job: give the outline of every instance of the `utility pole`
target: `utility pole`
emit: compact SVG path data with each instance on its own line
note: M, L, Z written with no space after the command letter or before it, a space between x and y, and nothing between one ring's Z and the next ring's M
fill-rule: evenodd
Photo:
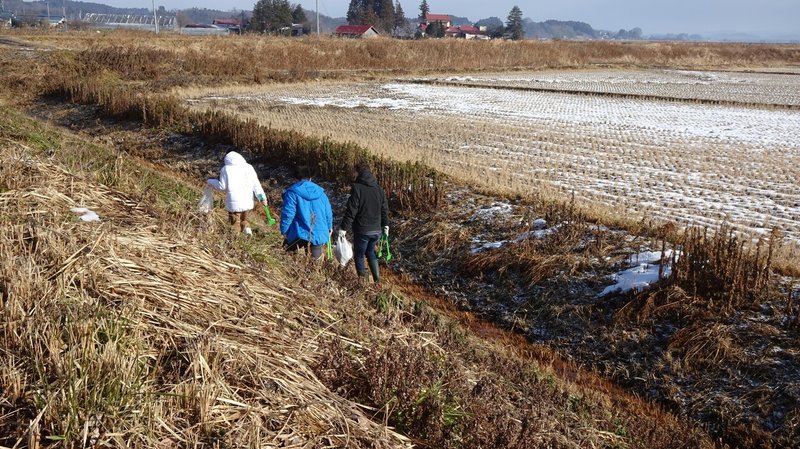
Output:
M64 23L64 32L68 31L68 22L66 12L66 0L62 0L62 12Z
M152 4L154 16L154 20L155 32L157 35L159 32L159 28L157 12L155 5L155 0L152 0Z
M319 12L319 0L316 0L316 19L317 37L321 36L320 35L320 31Z

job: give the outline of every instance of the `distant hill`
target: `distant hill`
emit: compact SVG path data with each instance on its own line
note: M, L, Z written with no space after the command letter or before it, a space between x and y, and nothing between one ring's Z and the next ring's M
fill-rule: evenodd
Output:
M451 21L453 26L471 25L473 23L469 18L452 15L450 15Z
M629 30L622 29L615 32L594 29L590 24L584 22L574 21L567 21L549 20L541 22L535 22L530 19L523 20L526 37L538 39L610 39L633 40L639 40L643 38L642 31L639 27Z
M175 11L177 18L179 27L182 27L188 24L207 24L212 23L214 19L229 18L240 19L244 14L244 17L248 18L252 15L250 11L242 11L236 10L226 11L204 8L191 8L189 9L179 10Z
M173 14L177 16L179 26L193 23L200 24L211 23L214 19L223 18L239 18L243 16L247 18L252 17L252 12L248 10L243 11L234 9L227 11L204 8L193 8L168 11L160 7L159 14ZM88 13L145 15L152 14L152 10L147 8L120 8L98 3L66 0L65 4L67 18L76 19ZM2 0L5 11L20 15L43 15L47 13L47 5L49 2L51 15L62 15L62 2L55 0L50 2L42 1ZM346 23L346 18L334 18L321 14L320 19L321 32L328 34L333 32L338 26ZM306 14L309 20L309 26L312 30L316 30L316 16L314 11L306 9Z
M652 35L648 37L649 40L658 41L702 41L709 40L698 34L679 33L681 34L662 34ZM737 42L747 42L747 40L734 40Z
M193 8L176 11L178 19L179 27L189 23L195 23L199 24L210 23L215 19L222 18L241 18L242 16L249 19L252 15L252 12L248 10L239 10L225 11L203 8ZM345 18L333 18L320 13L320 32L326 34L330 34L339 26L347 23ZM308 27L312 32L316 32L316 15L314 11L304 8L308 22Z
M79 14L91 13L112 14L124 14L141 15L150 13L153 11L146 8L120 8L98 3L68 0L63 4L66 8L66 13L68 17L78 17ZM46 14L49 2L51 15L62 15L62 1L35 1L27 2L19 0L3 0L4 8L7 12L11 12L17 15Z
M526 37L533 38L559 38L563 39L586 38L597 38L598 34L591 25L583 22L549 20L544 22L535 22L530 19L523 20Z
M590 24L584 22L551 20L536 22L527 17L523 22L525 37L533 39L611 39L634 40L643 39L642 31L639 27L630 30L608 31L594 29ZM477 26L486 26L489 34L493 36L501 36L506 22L498 17L490 17L473 22ZM454 24L459 25L473 23L466 17L451 16Z
M505 24L500 18L496 17L489 17L491 18L482 19L476 22L475 25L481 27L486 26L487 32L490 36L495 37L502 36Z

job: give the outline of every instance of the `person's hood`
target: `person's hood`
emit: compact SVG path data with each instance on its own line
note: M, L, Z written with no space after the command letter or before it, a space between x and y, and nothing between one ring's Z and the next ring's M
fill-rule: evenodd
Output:
M242 165L246 165L247 163L243 157L238 153L234 151L230 151L232 152L227 153L224 159L224 164L227 166Z
M377 187L378 183L376 179L373 175L369 170L365 170L360 173L356 179L356 183L359 183L371 187Z
M313 201L318 199L324 195L324 189L312 182L307 180L303 180L295 184L288 189L289 191L293 192L305 200L309 201Z

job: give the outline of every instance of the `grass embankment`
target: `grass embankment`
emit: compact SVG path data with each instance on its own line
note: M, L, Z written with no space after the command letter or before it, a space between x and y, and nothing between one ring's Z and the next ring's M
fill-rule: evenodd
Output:
M198 190L171 173L161 173L143 161L97 146L4 109L0 114L0 150L3 160L0 193L4 226L0 238L3 331L0 335L0 445L11 447L72 447L90 445L118 447L166 447L204 445L223 447L329 446L334 447L405 447L409 441L383 426L389 423L423 447L619 447L664 448L715 447L701 431L565 363L543 348L532 348L514 338L482 340L456 320L407 293L362 291L352 288L353 277L328 268L316 273L280 252L274 231L267 230L251 241L218 238L225 228L220 215L209 220L192 212ZM101 214L101 223L82 223L68 209L84 205Z
M531 424L521 418L537 411L556 418L551 427L536 430L536 435L549 435L556 446L597 442L609 436L612 443L643 447L700 446L708 444L706 440L675 441L689 430L681 425L637 423L627 414L618 428L602 403L610 397L601 395L587 411L569 406L572 395L582 399L588 396L544 388L541 382L558 384L557 377L542 376L540 368L524 368L529 363L492 346L476 357L476 340L453 337L447 320L430 319L410 301L388 296L367 298L367 304L376 304L377 311L364 308L362 298L350 297L351 301L341 300L341 317L351 317L363 311L347 335L365 336L373 325L400 323L411 325L415 332L433 332L437 339L422 339L400 345L382 337L360 346L385 348L373 351L327 343L318 372L326 383L349 397L374 405L378 416L436 447L443 447L464 439L469 429L487 428L477 420L490 415L492 423L503 423L505 431L491 430L484 438L504 433L507 445L521 447L523 440L543 445L543 440L528 437ZM249 149L271 163L282 164L301 162L316 164L331 179L340 179L349 163L367 151L358 147L318 141L290 132L277 131L220 115L191 114L166 93L174 84L206 80L210 83L231 81L211 72L192 73L174 61L146 58L150 49L133 45L128 51L120 47L116 53L100 47L79 53L57 53L47 58L52 71L33 61L34 70L48 75L36 81L26 74L25 65L15 65L2 75L25 94L56 93L69 100L100 106L106 114ZM746 287L752 278L762 282L771 262L766 256L767 240L758 248L747 249L724 233L713 239L701 234L669 237L676 242L692 237L697 255L686 254L687 271L676 270L690 297L685 301L701 308L714 298L715 310L756 306L763 290ZM441 180L429 168L397 164L386 159L372 159L379 166L389 167L378 173L394 197L412 193L399 203L407 208L429 208L442 193ZM527 266L516 266L513 258L470 262L500 271L541 272L540 261L549 254L534 254ZM497 401L487 399L474 386L475 372L486 372L488 380L499 379ZM459 354L468 362L454 365L422 362L451 354ZM414 382L405 382L402 375L389 380L384 375L395 374L409 361L408 374ZM644 224L636 229L638 234L658 236L660 229ZM577 433L571 424L590 415L593 423L575 424L581 429L585 424L587 434ZM499 417L479 406L488 404L505 411ZM643 413L639 404L630 407L632 416ZM401 347L406 348L398 360L392 358ZM418 187L406 190L409 178ZM510 357L495 361L496 353ZM525 248L508 250L512 256ZM554 407L539 406L540 399ZM587 218L567 215L567 220ZM663 297L666 305L672 302L668 295ZM420 362L418 351L427 354ZM487 372L486 366L501 367ZM163 93L147 93L154 89Z
M0 346L0 445L11 447L83 447L89 445L121 447L170 447L208 444L217 447L266 447L301 443L359 447L404 447L404 439L365 418L359 408L329 392L312 373L315 340L328 337L328 322L308 292L295 292L284 277L268 266L252 266L243 247L214 237L221 226L190 213L196 201L196 190L179 179L105 149L65 135L5 110L0 115L0 149L3 161L0 195L4 226L0 238L3 330ZM69 210L84 205L101 214L102 223L83 223Z

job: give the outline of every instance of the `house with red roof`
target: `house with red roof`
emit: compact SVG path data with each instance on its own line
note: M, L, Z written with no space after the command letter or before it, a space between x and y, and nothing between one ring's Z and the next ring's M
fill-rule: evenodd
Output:
M333 35L337 37L348 38L372 38L377 37L381 34L372 26L368 25L342 25L337 27Z
M446 14L437 14L427 13L425 17L425 26L429 25L433 23L440 23L446 30L452 26L452 21L450 16Z
M425 21L419 25L418 32L423 35L427 34L428 28L433 24L441 24L445 31L444 36L452 38L475 39L490 39L484 31L473 25L465 25L455 26L452 22L451 16L444 14L434 14L428 13L425 17Z
M476 35L481 34L481 30L473 25L462 25L458 27L461 32L467 34L471 34Z

